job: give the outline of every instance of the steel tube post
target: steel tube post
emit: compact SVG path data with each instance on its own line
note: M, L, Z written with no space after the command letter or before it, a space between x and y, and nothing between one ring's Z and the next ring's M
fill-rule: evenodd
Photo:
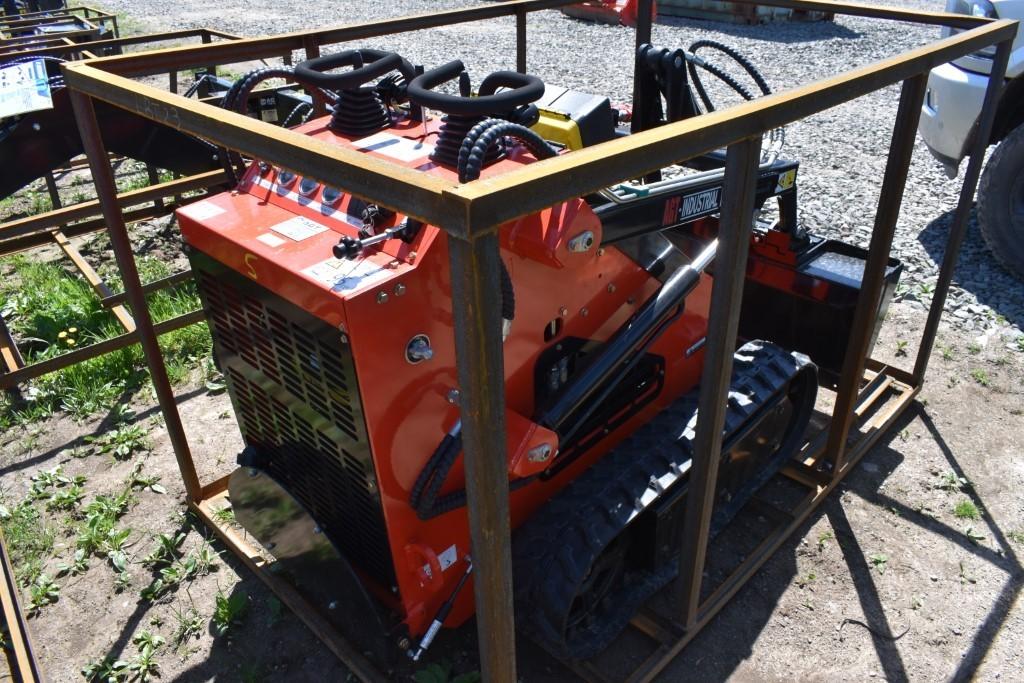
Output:
M326 102L319 90L310 89L309 94L313 103L313 117L319 117L323 116L327 113L326 106ZM303 39L304 52L306 61L321 57L320 45L311 37L307 37Z
M527 23L526 25L527 14L526 9L522 7L516 7L516 41L517 71L520 73L526 73L527 65Z
M474 567L474 590L482 679L491 683L515 683L516 677L507 460L505 437L505 412L503 354L501 330L500 259L496 231L481 235L472 235L468 241L449 237L453 308L466 480L467 501Z
M760 155L761 138L757 137L736 142L728 147L719 228L719 247L714 267L714 278L700 390L692 469L688 486L679 577L676 586L676 597L683 625L688 629L695 627L700 603L700 594L722 442L722 433L727 406L726 399L730 383L749 244Z
M634 71L632 101L632 115L631 132L638 132L639 122L644 120L644 116L641 110L643 105L639 100L638 85L640 78L639 64L635 59L641 45L651 42L652 28L653 0L641 0L638 7L637 22L635 30L635 38L633 58L634 62Z
M927 73L914 76L904 81L892 136L865 268L851 332L843 364L824 457L831 464L833 477L838 476L843 467L847 439L854 420L854 411L884 284L885 272L895 232L906 180L916 138L916 133L927 82Z
M131 308L156 394L189 500L199 500L201 488L161 353L132 252L131 244L118 202L114 176L101 136L92 100L86 95L71 89L70 94L77 124L88 160L103 215L106 221L110 239Z
M986 151L988 147L999 98L1001 94L1012 41L1008 40L998 43L978 123L972 143L969 160L944 253L941 267L915 363L913 374L913 384L918 387L922 385L934 344L939 324L967 228L968 220Z

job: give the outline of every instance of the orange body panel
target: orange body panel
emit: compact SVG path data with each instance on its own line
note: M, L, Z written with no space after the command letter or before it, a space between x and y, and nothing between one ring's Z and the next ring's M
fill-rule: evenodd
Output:
M448 393L457 387L447 236L435 226L424 226L411 245L393 239L352 261L335 261L331 250L341 234L356 236L359 220L346 214L358 201L345 194L334 205L324 202L321 187L303 197L298 179L281 189L278 170L253 167L236 191L223 193L177 211L185 239L194 247L348 334L392 553L396 566L398 608L413 634L421 634L464 570L463 558L471 552L465 508L422 522L408 502L413 481L459 414ZM513 281L517 314L504 348L509 456L513 479L538 468L523 460L523 451L554 436L534 423L534 369L540 353L567 337L605 341L660 284L619 249L594 246L581 254L568 251L567 240L588 229L600 239L600 222L584 201L578 199L501 226L501 254ZM665 384L658 398L554 478L536 481L511 493L512 526L517 527L557 491L660 409L698 383L703 353L685 354L705 336L711 280L706 275L687 301L686 311L649 350L665 358ZM426 159L438 123L400 123L388 130L382 146L373 149L327 130L322 119L299 129L314 136L456 181L454 172ZM428 336L434 352L433 359L411 365L404 356L408 342L417 335ZM473 614L473 590L466 586L445 626L458 626ZM534 160L520 151L483 171L486 177ZM450 474L444 492L464 488L461 458ZM545 342L545 330L554 319L561 319L560 335ZM391 596L394 587L378 585L377 595Z

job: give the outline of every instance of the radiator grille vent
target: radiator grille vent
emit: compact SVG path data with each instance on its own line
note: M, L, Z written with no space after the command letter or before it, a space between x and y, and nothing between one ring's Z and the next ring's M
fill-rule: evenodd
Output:
M386 533L374 491L373 478L361 461L274 397L232 368L228 372L246 443L259 448L267 471L280 484L305 505L347 558L376 577L393 577L393 571Z
M332 333L328 338L337 343L329 345L323 337L316 338L307 330L220 278L198 270L198 280L207 304L207 312L219 342L227 352L236 355L246 363L286 389L294 396L331 421L354 440L359 438L351 397L355 387L350 386L341 363L340 335L321 322Z
M386 587L394 585L394 569L359 397L354 364L348 345L342 344L340 331L268 290L230 270L204 254L194 253L190 258L214 339L214 351L224 372L244 441L259 453L260 466L309 511L348 560Z

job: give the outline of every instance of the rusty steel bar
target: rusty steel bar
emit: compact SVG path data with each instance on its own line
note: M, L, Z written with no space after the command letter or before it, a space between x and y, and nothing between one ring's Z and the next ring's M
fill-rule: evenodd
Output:
M729 389L746 268L762 139L756 137L734 143L727 150L719 230L719 246L716 258L700 390L692 469L689 476L679 577L674 588L681 622L688 629L692 629L696 622L720 457L723 427L727 408L726 398Z
M174 31L115 38L97 40L84 43L73 43L56 46L39 48L20 52L18 56L50 56L64 54L73 54L84 51L99 51L109 48L120 47L177 40L188 38L200 38L212 32L208 29L184 29ZM228 40L237 40L241 37L228 34L221 36ZM0 48L1 53L4 48Z
M52 241L51 230L45 230L32 233L19 237L0 241L0 256L12 254L48 244ZM105 230L105 223L103 217L99 217L69 225L62 230L66 237L71 238ZM123 212L127 224L167 214L165 210L158 210L151 206Z
M7 240L58 227L65 224L93 217L100 213L100 204L98 200L88 200L70 206L0 224L0 254L4 253L3 248ZM226 173L222 170L215 170L143 188L122 193L117 196L118 205L124 208L149 202L159 198L167 198L177 193L208 188L226 183Z
M106 283L86 260L63 232L57 230L52 233L53 240L70 260L98 297L105 297L113 294ZM130 313L125 306L120 304L112 307L111 312L126 332L131 332L135 330L135 323Z
M913 383L919 387L923 383L957 262L966 231L975 193L986 151L989 144L998 102L1004 86L1004 78L1012 43L1005 40L997 46L981 111L971 146L969 159L957 205L944 252L943 261L932 298L928 316L919 347L913 372Z
M643 110L644 103L640 98L638 90L641 77L642 67L635 57L642 45L651 42L653 18L653 1L641 0L638 9L637 22L634 34L634 53L633 88L631 102L632 119L630 125L630 133L638 133L642 121L646 120L646 114Z
M193 276L191 270L184 270L152 281L144 284L141 288L144 294L148 294L191 280ZM128 297L124 291L106 296L100 299L100 303L105 307L109 307L124 303Z
M3 575L0 585L0 602L11 648L15 654L13 659L15 679L23 683L37 683L45 680L37 662L30 641L27 624L21 608L18 596L19 589L9 559L8 552L2 531L0 531L0 571Z
M517 7L515 16L516 18L516 54L517 72L522 73L527 73L527 10L521 7Z
M474 568L474 586L479 649L483 680L493 683L516 683L515 641L512 590L507 449L505 439L505 405L500 286L498 274L501 268L497 234L492 232L470 241L448 239L464 456L467 502Z
M916 133L927 84L927 74L921 74L904 81L893 131L868 253L850 337L845 355L830 425L825 457L831 466L834 477L842 470L847 439L854 420L854 410L880 304L886 269L898 220L903 193L916 138Z
M467 206L463 224L445 226L458 234L465 230L465 224L499 225L573 197L583 196L629 178L637 178L669 165L727 145L738 140L779 127L928 71L933 67L1015 35L1017 22L1001 20L868 65L862 66L826 79L720 110L619 138L531 164L454 188L449 193L460 197Z
M68 86L82 93L96 96L155 120L257 158L282 165L293 171L330 185L337 185L343 177L343 189L434 225L443 225L454 218L450 215L451 202L442 202L442 190L451 187L452 182L360 153L352 149L326 142L236 113L186 99L121 77L105 73L79 61L62 64Z
M72 38L83 38L99 35L99 28L93 28L91 29L84 29L64 32L57 34L50 34L55 37ZM30 45L40 38L36 35L27 35L23 36L13 37L5 39L5 44L9 46L14 45ZM88 41L82 43L83 48L88 48Z
M140 76L166 72L171 67L182 69L204 66L204 62L229 63L278 56L289 50L303 50L306 37L321 45L344 42L514 15L520 6L527 12L556 8L574 3L580 0L512 0L507 2L491 3L464 8L438 11L390 19L336 26L312 31L301 31L259 38L251 38L190 48L173 48L144 53L101 58L93 62L94 66L124 76Z
M123 283L126 291L156 394L189 500L198 500L201 489L161 352L132 252L132 248L118 201L115 180L102 139L92 100L85 94L72 90L70 96L86 154L90 161L91 172Z
M319 117L323 116L327 113L326 104L326 100L318 90L312 89L309 92L313 105L313 117ZM303 38L303 48L306 60L316 59L321 56L320 45L310 37Z
M24 366L24 360L11 333L2 315L0 315L0 358L8 373L13 372Z
M137 330L66 352L60 355L24 366L8 374L0 374L0 390L11 389L29 380L85 361L98 356L125 348L140 342L139 334ZM153 328L157 336L197 323L205 321L205 316L201 309L154 324Z

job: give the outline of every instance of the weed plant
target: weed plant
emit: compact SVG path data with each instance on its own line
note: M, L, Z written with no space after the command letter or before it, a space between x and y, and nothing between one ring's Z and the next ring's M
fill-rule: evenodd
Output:
M14 256L9 263L15 272L0 284L1 312L19 341L19 347L29 363L52 358L89 344L121 335L125 332L111 312L101 305L98 298L84 279L53 262L34 262L23 256ZM112 407L125 395L136 392L144 386L147 376L141 347L135 345L70 366L39 378L24 391L27 401L16 405L8 398L0 396L0 429L49 416L57 410L64 410L79 419ZM187 380L192 370L200 366L211 350L211 341L206 323L199 323L163 335L160 340L171 381L177 384ZM149 309L156 323L197 309L200 304L193 283L186 283L148 295ZM170 266L157 258L141 257L138 263L143 283L172 274ZM108 273L107 280L113 290L121 289L120 279Z

